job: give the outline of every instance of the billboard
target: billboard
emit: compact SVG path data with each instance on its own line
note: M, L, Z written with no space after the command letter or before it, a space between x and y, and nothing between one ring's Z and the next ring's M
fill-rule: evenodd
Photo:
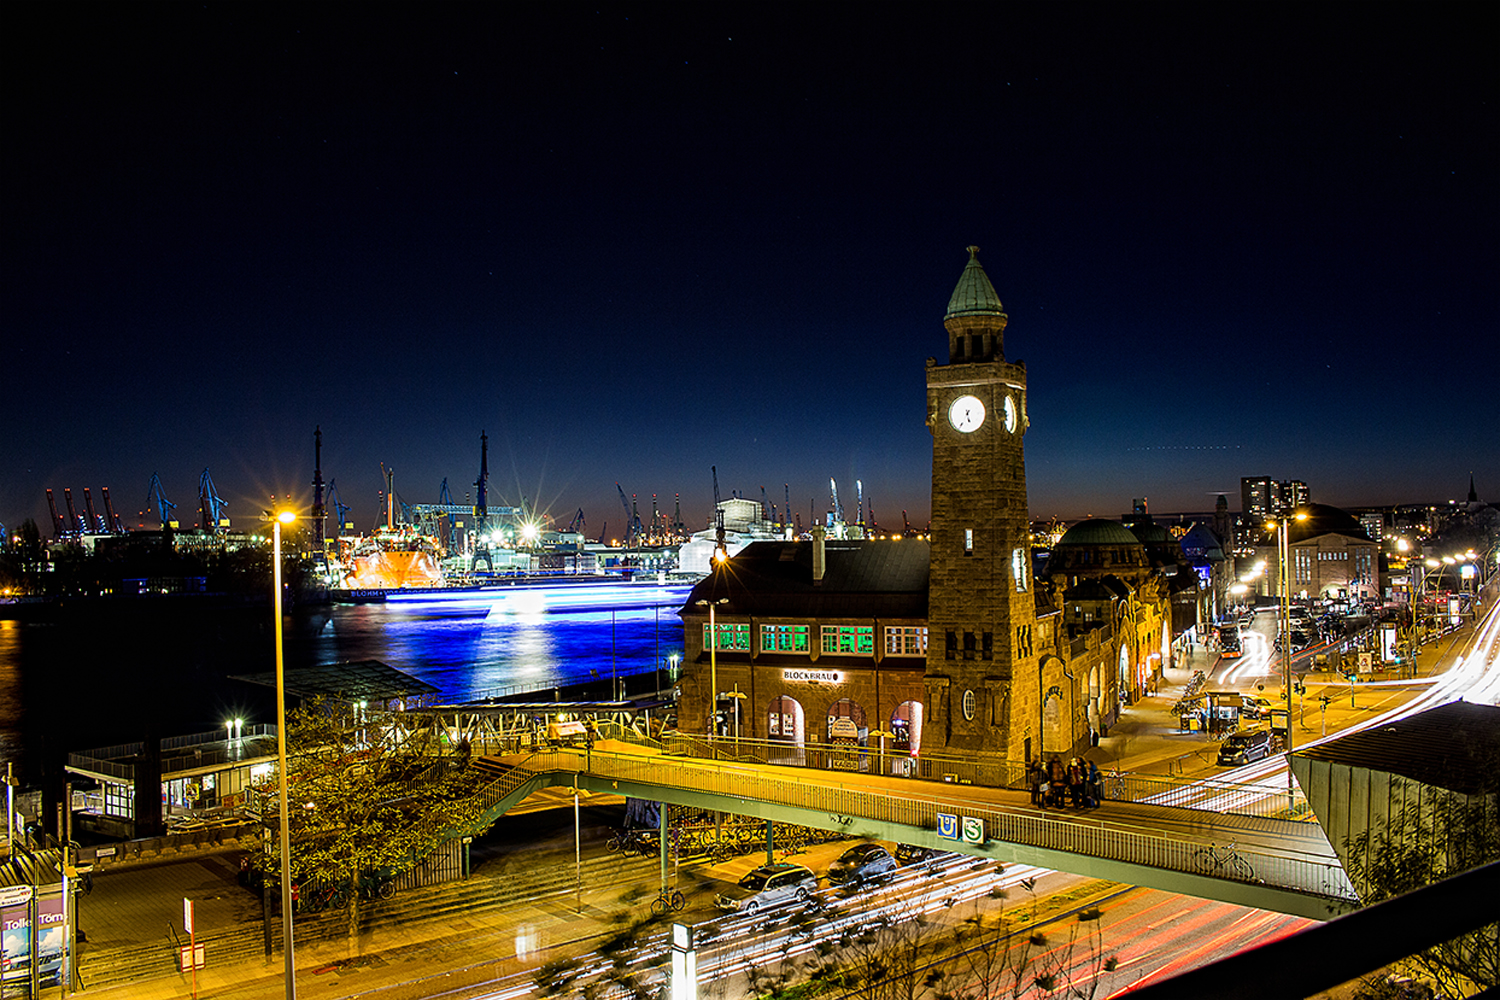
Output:
M0 898L0 997L31 997L32 956L31 951L31 908L36 906L38 927L38 969L40 986L59 986L66 935L64 901L61 894L33 900L13 901L14 897Z

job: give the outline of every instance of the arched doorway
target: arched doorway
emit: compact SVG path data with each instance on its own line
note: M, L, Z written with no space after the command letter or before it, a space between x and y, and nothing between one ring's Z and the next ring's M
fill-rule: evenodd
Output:
M923 704L915 701L907 701L896 706L891 718L890 730L893 735L889 745L893 750L915 756L920 754L923 720Z
M1129 647L1123 642L1119 648L1117 688L1118 694L1121 704L1121 708L1130 701L1134 687L1131 676Z
M864 709L850 698L843 698L831 704L827 712L827 726L825 732L825 741L831 744L865 745L868 737L868 727Z
M767 710L767 730L769 741L790 744L800 747L805 739L805 716L803 708L797 700L785 694L772 700Z
M1100 665L1096 663L1090 670L1087 709L1087 719L1090 730L1095 733L1102 732L1102 698Z

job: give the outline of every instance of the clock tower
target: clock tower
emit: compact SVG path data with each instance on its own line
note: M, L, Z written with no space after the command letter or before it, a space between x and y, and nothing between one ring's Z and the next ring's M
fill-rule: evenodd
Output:
M948 363L927 360L927 424L933 439L929 636L926 671L928 716L925 741L929 746L998 753L1018 761L1028 753L1026 720L1036 720L1039 691L1035 601L1032 591L1028 504L1022 439L1028 426L1025 366L1005 359L1003 338L1008 316L977 258L978 248L970 246L970 258L951 297L944 322L948 335Z

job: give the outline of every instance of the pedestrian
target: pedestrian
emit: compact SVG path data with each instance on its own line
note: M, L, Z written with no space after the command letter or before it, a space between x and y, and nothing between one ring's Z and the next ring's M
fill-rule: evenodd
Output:
M1096 807L1102 803L1102 783L1101 776L1096 764L1091 761L1088 768L1087 786L1089 802L1091 807Z
M1061 808L1064 802L1063 798L1066 779L1066 770L1059 757L1055 754L1048 766L1049 801L1054 807Z
M1039 763L1031 760L1027 765L1027 780L1030 791L1031 804L1035 806L1042 806L1042 772Z
M1068 788L1070 803L1074 808L1081 808L1084 800L1084 785L1085 773L1080 760L1074 757L1068 768Z

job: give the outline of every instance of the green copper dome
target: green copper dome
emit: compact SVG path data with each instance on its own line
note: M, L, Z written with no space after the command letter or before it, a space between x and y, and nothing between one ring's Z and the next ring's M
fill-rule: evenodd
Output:
M978 246L969 246L970 258L950 299L945 319L967 316L991 316L1004 317L1003 308L994 287L977 259Z
M1140 546L1142 544L1133 533L1119 522L1105 519L1090 519L1073 526L1064 534L1055 547L1078 546L1116 545Z

